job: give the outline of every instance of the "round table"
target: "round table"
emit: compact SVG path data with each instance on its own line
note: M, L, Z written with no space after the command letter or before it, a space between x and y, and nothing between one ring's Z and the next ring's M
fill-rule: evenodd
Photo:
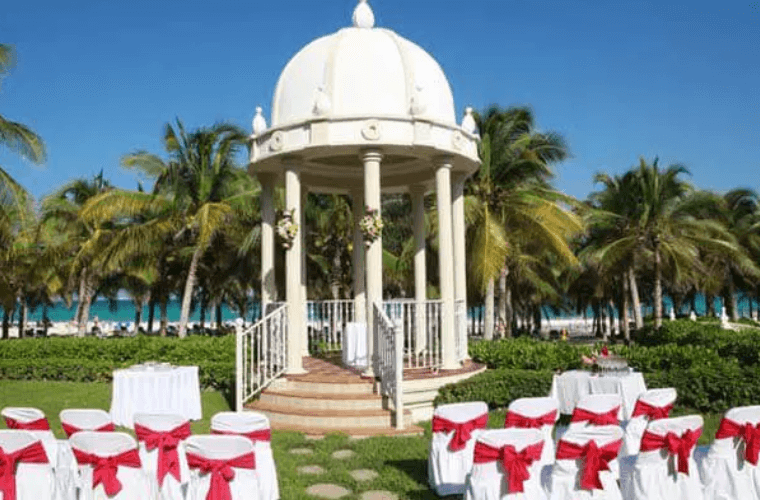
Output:
M138 413L157 414L176 414L191 420L197 420L202 417L198 371L198 366L187 366L173 367L166 365L137 365L129 368L114 371L112 390L111 416L115 425L133 428L133 416Z
M647 390L643 375L639 372L632 372L620 375L602 374L595 374L585 371L572 370L553 377L550 396L557 400L560 412L564 414L571 414L580 398L588 394L619 394L623 402L623 419L629 420L639 395Z

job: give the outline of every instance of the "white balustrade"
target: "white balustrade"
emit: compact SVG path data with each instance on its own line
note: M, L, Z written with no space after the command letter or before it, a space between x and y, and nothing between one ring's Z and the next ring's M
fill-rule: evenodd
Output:
M332 300L330 301L307 301L305 325L307 329L309 342L309 350L332 351L340 351L348 322L355 322L354 300Z
M403 379L404 339L398 324L393 322L384 311L385 307L381 308L375 303L373 307L374 323L374 334L377 341L376 347L378 356L381 393L392 403L395 414L395 427L402 430L404 426L403 391Z

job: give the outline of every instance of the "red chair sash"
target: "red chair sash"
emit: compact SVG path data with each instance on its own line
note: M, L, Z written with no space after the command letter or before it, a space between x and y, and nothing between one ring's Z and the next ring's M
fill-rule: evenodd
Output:
M252 452L227 460L215 460L189 453L187 454L188 466L194 469L198 469L204 474L211 474L210 486L205 500L232 500L229 483L235 477L235 473L232 467L250 469L255 469L255 456Z
M212 429L212 434L225 435L236 435L246 437L250 440L255 444L257 441L266 442L271 442L271 428L267 428L263 429L246 433L242 432L226 431Z
M42 445L38 440L27 447L17 450L11 453L7 453L0 448L0 491L2 491L4 500L16 500L16 481L15 474L18 463L49 463L48 458Z
M632 417L645 416L650 420L656 420L668 418L670 413L674 406L673 403L660 407L654 406L640 400L638 400L635 405Z
M580 483L581 488L586 490L603 489L600 477L600 471L610 471L609 463L617 457L622 444L622 440L617 440L600 447L592 439L584 445L580 445L566 441L560 440L558 444L556 456L557 459L582 459L584 463Z
M75 433L84 430L72 425L62 422L61 424L62 428L68 437L70 437ZM112 432L115 431L115 427L113 423L109 423L92 430L97 431L108 431Z
M458 451L464 449L467 443L471 438L471 434L473 430L486 428L488 420L488 413L466 422L456 423L438 416L434 416L432 422L432 433L443 432L447 433L453 431L454 434L449 444L450 451Z
M474 449L474 463L478 464L496 461L500 461L504 471L507 475L509 493L524 492L524 482L531 477L528 469L533 462L540 459L543 447L543 442L541 442L528 446L518 453L513 445L506 445L500 448L492 447L480 441L476 441Z
M618 425L619 423L618 415L620 410L619 405L609 411L602 413L597 413L581 408L575 408L571 418L571 422L588 422L593 425L597 425L601 426L606 425Z
M5 417L6 425L8 429L19 430L39 431L43 431L50 430L49 421L44 417L39 419L27 422L23 422L9 417Z
M760 452L760 423L754 425L751 423L740 424L727 418L723 418L716 433L716 439L739 437L744 440L745 444L744 459L753 465L757 465Z
M157 472L158 484L162 487L165 476L170 473L177 481L180 481L180 475L179 458L177 447L180 441L188 438L191 434L190 422L186 422L169 431L155 431L139 424L135 424L135 433L138 440L145 443L146 450L151 450L158 449Z
M660 449L666 449L669 454L677 456L678 460L677 470L685 474L689 474L689 457L701 434L702 428L694 430L685 430L680 437L675 432L670 432L663 436L652 433L648 431L644 432L641 443L640 450L644 452Z
M535 417L528 417L512 411L508 411L506 415L504 427L507 428L526 428L539 429L546 425L552 425L556 422L557 416L557 411L554 410L542 415Z
M109 496L114 496L122 490L122 483L117 479L118 466L137 468L141 468L141 462L137 449L132 449L115 456L103 457L73 448L73 453L79 465L87 464L93 466L92 489L96 488L99 484L103 484L105 492Z

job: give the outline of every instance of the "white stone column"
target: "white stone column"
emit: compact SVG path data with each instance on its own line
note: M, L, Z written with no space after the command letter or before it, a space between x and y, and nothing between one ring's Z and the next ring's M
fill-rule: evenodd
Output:
M367 319L365 280L365 253L363 236L359 227L359 221L363 216L365 211L364 196L364 186L351 190L353 209L354 228L353 241L353 287L355 322L362 323L366 323Z
M414 239L415 246L414 265L415 301L416 307L415 353L418 354L427 348L427 333L426 310L427 293L426 254L425 213L424 197L425 189L421 184L410 187L410 192L412 204Z
M374 334L374 304L382 304L382 238L381 236L367 246L365 264L366 268L367 332L367 345L368 367L365 375L374 376L378 367L378 359L375 351L376 341ZM380 166L383 154L378 150L365 150L362 155L362 159L364 166L364 196L366 208L375 209L380 215L381 201L381 185Z
M260 197L262 222L261 229L261 304L262 318L267 312L267 306L277 299L275 275L275 241L274 226L276 222L273 195L275 180L274 174L259 174L258 179L261 185L261 192Z
M300 172L294 160L290 159L285 165L286 210L292 211L294 223L299 224L298 233L294 239L291 247L286 251L286 299L288 306L288 336L287 340L288 362L287 374L294 374L305 373L302 362L302 356L301 339L304 334L304 306L302 292L302 269L301 265L302 243L301 233L304 228L300 225L301 219L301 191Z
M301 216L299 222L299 236L301 240L301 289L303 309L304 323L303 333L301 337L301 350L302 356L309 356L308 346L309 348L309 330L308 315L309 313L307 305L308 298L307 291L307 279L306 256L308 251L306 241L306 229L305 207L308 196L308 190L301 184Z
M467 332L467 326L468 322L466 268L466 244L465 240L466 228L464 206L464 186L467 176L463 174L459 174L454 180L452 187L452 203L453 243L454 267L454 297L456 302L463 304L464 311L463 324L460 331L456 333L461 336L460 341L466 346L468 337ZM465 359L469 359L467 352L467 348L465 347Z
M453 256L451 185L451 157L443 156L436 159L436 188L439 225L439 269L441 298L443 303L442 324L440 329L442 337L442 369L458 369L460 365L456 360L456 343L454 323L454 279Z

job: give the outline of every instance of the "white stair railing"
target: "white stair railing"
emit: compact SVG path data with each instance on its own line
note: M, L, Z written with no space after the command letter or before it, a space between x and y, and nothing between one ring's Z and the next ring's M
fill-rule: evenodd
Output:
M306 320L310 350L318 349L324 351L340 351L348 322L353 322L355 317L353 300L331 300L329 301L307 301Z
M373 304L374 334L378 342L377 349L379 364L380 386L382 395L386 396L392 403L395 414L395 428L404 429L403 386L403 337L399 327L393 323L378 304Z
M274 380L285 372L287 368L287 339L288 333L287 304L282 304L272 310L259 321L247 328L237 325L236 332L236 405L237 411L242 411L244 403L251 399L265 388Z
M385 313L391 322L401 330L403 342L404 368L418 368L437 369L442 366L442 325L443 302L439 300L431 300L423 302L418 302L407 300L384 301L383 308Z

